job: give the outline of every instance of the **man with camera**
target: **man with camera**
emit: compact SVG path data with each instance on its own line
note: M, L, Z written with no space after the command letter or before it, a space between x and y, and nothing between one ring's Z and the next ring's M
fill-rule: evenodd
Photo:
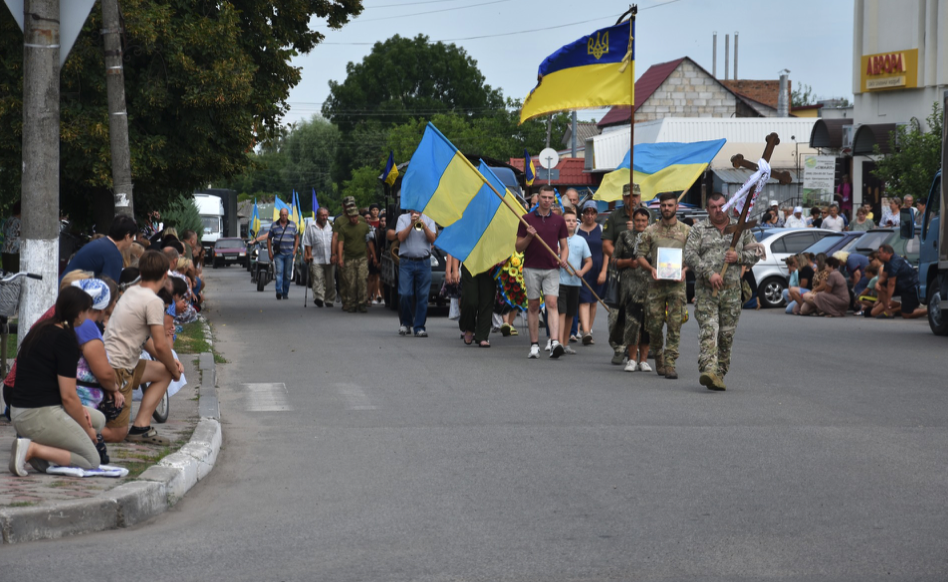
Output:
M398 287L400 299L400 320L399 335L403 336L409 334L413 329L415 337L427 337L426 322L429 292L431 281L431 266L430 262L431 246L437 235L437 228L433 220L419 212L413 210L400 216L396 222L395 234L399 243L399 276ZM414 302L414 313L412 313L412 302Z

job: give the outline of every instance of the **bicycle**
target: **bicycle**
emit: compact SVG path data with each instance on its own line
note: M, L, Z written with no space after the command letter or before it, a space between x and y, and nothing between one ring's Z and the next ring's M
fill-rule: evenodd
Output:
M8 372L7 363L7 356L9 329L9 318L17 315L22 289L22 278L26 277L37 280L43 280L42 275L23 272L19 272L0 277L0 351L2 355L0 359L0 376L5 378Z

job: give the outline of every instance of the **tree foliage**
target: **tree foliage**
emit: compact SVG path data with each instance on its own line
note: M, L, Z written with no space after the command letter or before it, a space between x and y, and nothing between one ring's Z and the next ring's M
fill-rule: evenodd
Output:
M811 105L815 103L815 98L811 86L806 84L801 83L797 88L791 90L791 107L799 107Z
M503 94L488 85L475 60L455 44L431 43L424 34L409 39L396 35L383 42L378 42L361 63L348 63L346 79L342 82L330 81L330 95L323 107L323 115L340 128L344 138L337 154L333 177L338 183L349 179L352 169L369 161L365 156L368 150L374 151L387 141L387 132L392 126L444 112L453 112L471 119L488 115L504 108Z
M292 56L310 51L324 36L309 28L312 17L324 19L330 27L338 27L362 10L361 0L230 0L224 1L122 0L125 84L136 208L141 212L167 206L176 194L240 172L251 162L246 154L255 144L278 138L289 90L300 81L300 69L289 64ZM92 10L61 73L61 188L64 207L76 217L96 203L111 218L111 174L106 91L100 11ZM8 10L0 10L0 126L6 128L0 134L0 197L11 199L19 195L22 131L23 37Z
M248 153L249 167L245 172L227 181L227 187L234 189L240 194L261 199L271 199L275 194L285 198L294 190L300 193L302 199L315 190L320 201L329 201L336 198L336 190L330 176L331 166L340 137L338 129L323 118L315 116L311 120L298 123L286 130L282 136L269 142L259 153L254 152Z
M163 222L167 225L173 225L180 237L185 230L192 230L196 232L200 241L204 231L202 220L198 209L192 196L186 195L181 195L174 199L162 213Z
M877 161L873 175L884 182L886 195L902 197L911 194L916 200L927 198L933 177L941 166L941 159L943 114L938 102L934 102L931 113L926 119L929 131L925 132L918 124L910 124L898 127L889 137L890 153ZM877 144L875 154L881 154Z

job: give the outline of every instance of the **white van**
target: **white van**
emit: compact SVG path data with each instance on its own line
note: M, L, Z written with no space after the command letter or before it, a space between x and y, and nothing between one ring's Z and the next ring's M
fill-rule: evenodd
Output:
M194 194L193 197L202 221L204 230L201 240L204 247L208 248L213 247L215 242L221 237L223 226L224 207L221 198L217 196L206 194Z

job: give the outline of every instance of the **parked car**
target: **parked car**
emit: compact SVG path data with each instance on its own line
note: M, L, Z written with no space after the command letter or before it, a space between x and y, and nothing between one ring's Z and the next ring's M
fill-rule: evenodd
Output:
M753 233L758 242L764 245L766 256L753 267L753 272L758 284L758 297L761 307L773 308L783 306L782 291L788 287L789 271L784 261L788 257L804 251L826 237L835 237L842 238L843 234L827 230L810 228L771 228L769 229L754 229Z
M866 231L863 236L856 239L841 250L869 255L872 251L877 251L882 244L888 244L892 246L895 253L902 256L912 265L918 268L920 247L919 235L916 231L914 238L910 239L901 239L899 228L882 228Z
M213 268L235 264L246 265L248 258L245 241L240 238L220 238L214 244L211 251L211 260Z
M829 256L837 252L842 251L854 244L856 240L863 237L866 233L862 231L851 232L848 231L840 233L833 233L840 236L827 236L818 241L806 249L804 252L816 254L823 253Z

